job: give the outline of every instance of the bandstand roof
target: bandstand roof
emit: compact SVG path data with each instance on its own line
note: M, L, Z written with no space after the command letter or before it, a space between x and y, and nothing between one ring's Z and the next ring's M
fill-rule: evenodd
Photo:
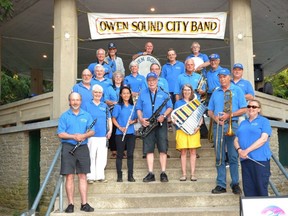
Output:
M90 34L87 17L87 12L115 13L146 14L151 13L149 9L153 7L157 10L153 13L166 14L212 12L221 12L229 10L229 0L179 0L175 1L171 0L122 0L118 1L112 0L99 1L85 0L77 0L78 18L78 34L79 38L78 61L78 73L90 63L95 60L95 50L100 47L106 49L108 42L112 41L116 43L118 50L118 55L122 57L127 70L133 54L142 50L146 41L152 41L154 44L154 53L160 59L161 63L165 63L167 49L172 47L177 51L179 60L184 60L190 52L191 43L195 39L179 39L131 38L93 41L89 40ZM53 0L13 0L14 4L14 17L0 24L2 37L2 65L11 70L19 73L29 75L32 68L40 69L44 71L44 79L52 79L53 75ZM287 0L251 0L252 8L253 34L253 48L255 56L254 63L261 64L266 75L276 73L288 66L288 4ZM228 13L227 28L224 40L200 39L196 39L201 45L202 51L208 55L215 52L220 54L221 58L221 64L230 68L229 17ZM42 54L46 54L48 58L44 59Z

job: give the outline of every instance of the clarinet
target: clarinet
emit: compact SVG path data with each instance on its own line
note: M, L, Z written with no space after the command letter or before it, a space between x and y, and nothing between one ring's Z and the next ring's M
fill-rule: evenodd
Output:
M83 141L79 141L81 142L77 142L77 143L71 151L69 151L70 154L74 156L75 152L80 145L81 145ZM96 123L97 121L97 119L95 119L88 128L87 127L86 133L90 131Z
M160 89L168 95L168 96L164 101L152 115L148 120L149 121L149 125L147 127L141 126L138 131L142 138L145 138L158 124L157 118L160 116L160 113L162 110L166 105L170 99L170 94L165 91L164 90L161 86Z

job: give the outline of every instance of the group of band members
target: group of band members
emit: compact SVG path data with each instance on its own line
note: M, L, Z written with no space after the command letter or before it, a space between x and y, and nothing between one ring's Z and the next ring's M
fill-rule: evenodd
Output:
M116 158L117 181L122 183L122 160L126 155L128 170L128 182L134 182L133 171L133 154L135 146L135 129L133 125L139 121L142 127L149 127L150 120L156 110L164 104L157 117L157 124L143 139L143 153L146 157L148 174L143 178L143 182L150 182L156 179L153 172L154 158L154 150L156 144L159 152L161 168L160 182L168 182L168 177L166 171L168 144L168 125L171 126L170 113L182 105L195 98L200 100L203 95L207 93L208 115L213 121L213 130L217 173L216 186L211 192L215 194L226 192L226 181L225 152L227 151L230 164L230 170L232 181L231 186L233 193L238 194L242 192L239 186L238 165L238 154L233 145L235 136L228 136L220 134L221 128L227 131L228 123L230 118L233 131L237 134L238 118L244 115L247 109L247 101L254 98L254 91L250 82L242 78L243 72L243 67L241 63L234 64L232 80L229 69L220 67L220 56L214 53L209 56L200 52L200 46L199 42L193 42L191 46L192 54L187 57L184 63L175 59L177 55L175 49L169 49L167 53L167 63L163 66L161 74L161 66L156 63L152 64L146 78L139 73L139 65L133 59L129 66L131 74L124 76L125 71L122 59L117 56L117 49L114 43L108 43L108 56L103 48L96 51L96 62L90 64L82 73L82 81L73 86L73 92L69 96L70 109L61 116L59 120L58 135L63 141L61 174L66 174L66 190L69 204L65 212L74 212L74 177L75 169L79 179L79 188L81 196L81 211L91 211L95 210L87 203L87 183L100 182L107 182L104 171L107 163L108 144L112 153L111 157ZM176 147L181 153L181 159L182 175L179 180L184 182L187 178L186 167L186 158L187 150L190 154L190 164L191 168L190 181L196 181L195 169L196 165L196 149L201 147L199 128L203 122L201 119L194 135L188 135L176 127ZM224 113L224 95L229 88L232 98L232 111ZM141 55L152 55L154 45L150 42L146 42L144 51L136 54L131 58L134 59ZM74 154L69 154L70 148L78 143L82 144ZM195 63L192 57L198 57L202 59L202 63L195 68ZM199 88L199 82L204 76L206 83ZM95 125L89 128L94 120ZM210 71L205 69L210 66Z

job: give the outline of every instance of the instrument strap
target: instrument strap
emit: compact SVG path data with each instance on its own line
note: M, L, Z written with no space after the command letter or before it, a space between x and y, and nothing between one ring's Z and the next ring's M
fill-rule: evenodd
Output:
M152 93L149 88L149 93L152 106L152 113L154 113L154 109L156 98L157 92L158 92L156 88L155 94L153 100L152 97Z

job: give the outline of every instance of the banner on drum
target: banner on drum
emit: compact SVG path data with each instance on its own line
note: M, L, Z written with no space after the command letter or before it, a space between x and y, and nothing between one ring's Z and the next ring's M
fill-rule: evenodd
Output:
M226 26L227 12L212 12L210 13L182 14L173 14L165 15L161 14L155 15L131 14L120 14L98 13L88 13L88 18L91 36L93 40L110 38L137 37L159 37L163 38L167 37L182 38L203 38L224 39Z

